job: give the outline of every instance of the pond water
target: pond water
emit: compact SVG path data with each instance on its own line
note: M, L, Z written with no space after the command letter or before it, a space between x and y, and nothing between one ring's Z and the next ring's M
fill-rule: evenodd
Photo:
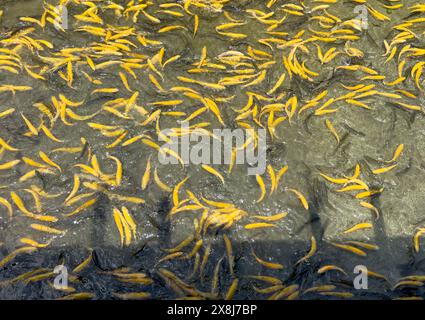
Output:
M136 298L172 299L176 298L239 299L381 299L425 297L422 282L425 273L420 228L424 228L425 130L423 83L425 6L412 1L344 1L340 0L286 1L201 0L169 1L70 1L0 0L0 135L2 142L0 164L0 299L25 299L88 298L99 299ZM252 128L254 133L266 131L266 140L254 140L265 145L266 170L258 176L248 174L249 163L210 165L216 172L190 161L186 165L160 163L161 129L181 129L181 121L191 116L189 123L206 137L215 129ZM355 266L364 266L369 270L368 289L355 289ZM56 266L65 265L69 276L68 289L54 288ZM259 202L262 180L267 192ZM122 178L117 177L117 165L122 165ZM287 212L274 222L269 217ZM241 214L232 220L229 213ZM39 225L55 229L43 231Z

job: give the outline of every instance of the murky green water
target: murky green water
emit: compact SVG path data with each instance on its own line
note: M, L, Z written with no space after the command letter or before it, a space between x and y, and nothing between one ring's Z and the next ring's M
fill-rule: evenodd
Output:
M152 298L164 299L188 297L189 293L178 294L158 273L159 267L169 270L199 291L209 292L214 281L214 269L220 264L217 298L224 298L234 278L240 279L234 299L266 299L273 294L259 294L254 288L264 288L271 285L251 278L254 274L279 278L285 286L298 285L300 299L328 299L336 296L301 292L313 286L334 285L332 292L351 292L356 299L384 299L408 296L424 297L422 286L392 288L402 276L423 274L423 248L416 254L411 240L419 227L424 227L423 200L425 170L423 159L425 122L422 111L414 111L401 107L397 102L424 107L424 93L417 88L410 71L424 56L399 57L400 50L409 43L412 48L424 48L423 23L414 24L414 38L398 44L395 57L386 63L384 40L389 44L399 32L392 28L408 19L423 18L423 13L411 13L412 1L389 2L384 5L403 4L400 9L385 9L378 0L367 4L389 17L391 21L379 21L369 13L367 29L359 31L340 24L357 16L353 9L360 3L339 0L334 3L306 1L303 15L285 13L282 7L286 2L277 0L269 9L264 1L229 1L218 11L191 5L191 11L199 16L199 29L193 37L194 18L181 7L165 8L182 14L182 18L159 12L161 4L183 2L155 1L145 10L162 21L157 25L141 13L134 24L131 16L117 18L113 10L104 8L114 3L127 8L128 1L95 1L104 25L81 22L73 17L89 8L71 1L68 7L68 29L64 32L56 30L50 22L42 29L36 26L30 37L50 41L54 47L30 50L25 44L19 52L21 65L26 64L39 74L46 63L43 58L52 57L63 48L89 48L93 42L105 42L101 37L76 31L82 25L135 27L135 33L163 44L143 46L134 35L125 38L129 51L121 50L119 55L95 55L95 65L106 61L135 58L132 54L144 55L143 67L133 69L137 77L126 74L132 92L127 91L117 73L125 71L116 65L92 71L83 58L73 64L73 83L71 88L59 73L67 74L66 63L57 70L45 72L45 81L32 78L22 67L17 75L5 70L0 71L0 85L30 86L33 90L18 92L0 92L0 112L14 107L15 112L0 119L0 137L20 151L3 150L0 163L27 157L40 162L39 151L44 151L63 171L53 170L53 174L38 174L23 183L18 179L33 168L22 162L12 169L0 171L0 195L13 205L14 216L9 219L6 207L2 207L0 217L1 258L23 245L20 238L29 238L50 245L29 254L19 255L0 269L0 298L5 299L54 299L68 294L52 287L54 274L43 280L7 282L23 273L40 268L51 270L62 262L71 271L94 250L93 259L70 285L78 292L90 292L97 299L112 299L114 292L149 292ZM148 74L154 75L166 90L176 86L186 86L216 101L226 127L237 128L237 109L243 108L248 102L247 92L253 92L269 99L254 99L259 110L272 103L286 103L290 97L298 97L298 108L291 122L287 119L276 126L276 138L267 137L267 162L276 172L286 165L290 168L283 176L276 191L270 196L270 178L266 172L263 176L268 194L261 203L256 202L261 192L254 176L247 176L247 165L237 165L229 175L227 165L213 166L225 176L225 185L198 165L160 165L155 150L138 141L128 146L108 147L117 137L108 137L89 127L89 122L115 126L128 132L124 140L143 133L156 138L155 122L144 127L137 124L147 119L134 111L131 120L118 117L101 109L107 101L119 98L129 99L135 90L140 92L136 102L150 113L159 108L148 104L157 101L183 99L183 104L160 109L166 111L183 111L187 116L202 107L202 103L178 92L161 92L149 81ZM164 183L172 188L185 177L189 177L182 190L191 190L196 197L231 203L249 214L228 229L204 234L202 247L197 253L201 260L210 244L212 249L202 277L197 272L190 278L197 258L184 259L178 258L156 264L168 253L161 249L174 247L194 232L194 219L201 219L200 211L178 213L170 222L165 219L172 206L172 194L159 189L152 178L146 190L141 190L141 180L149 158ZM64 217L90 198L68 207L63 203L73 187L74 174L82 172L75 164L89 164L88 151L96 155L103 173L115 174L115 164L107 155L119 158L124 165L121 186L107 186L110 193L143 198L147 203L137 204L113 199L103 192L95 191L96 204L71 217ZM340 53L328 63L320 63L315 43L305 43L308 53L300 51L298 60L317 74L309 81L295 74L290 77L283 63L292 48L261 44L261 39L278 38L284 43L298 35L303 41L313 36L315 31L330 32L330 28L323 28L311 17L324 15L324 10L310 11L318 5L328 5L327 12L342 19L335 28L352 30L355 40L317 41L324 54L333 47ZM257 72L267 70L265 80L254 86L233 85L218 91L179 81L178 76L216 83L244 65L209 72L189 73L200 62L203 47L207 48L207 61L219 64L218 56L227 51L238 51L246 55L249 47L266 52L268 57L248 60ZM67 118L72 125L65 125L59 116L51 132L64 143L54 142L42 132L29 136L21 111L36 127L50 120L32 105L41 102L54 111L51 98L63 94L71 101L85 101L82 105L71 110L80 115L99 114L88 120L78 121ZM0 1L1 19L1 39L5 40L34 24L18 20L23 16L40 19L44 9L41 1ZM28 191L33 184L50 194L61 194L54 198L42 198L41 214L59 217L58 223L43 223L66 232L63 236L53 235L34 230L29 225L38 222L23 214L11 199L11 192L17 192L31 212L36 210L34 200ZM315 116L314 111L328 99L341 97L351 91L344 86L375 85L374 91L399 94L399 99L375 94L361 99L370 110L341 101L331 104L338 112ZM321 172L333 177L351 176L357 164L361 167L361 179L371 189L383 189L382 193L366 199L356 199L353 192L336 192L340 186L328 182L320 176ZM137 224L137 236L129 246L122 247L112 208L126 206ZM125 267L131 272L143 272L154 281L149 285L122 282L107 272ZM370 276L368 290L353 289L354 267L364 264L369 270L385 276L387 280ZM287 216L270 228L248 230L243 226L257 221L252 215L269 216L286 211ZM181 57L160 70L163 80L147 66L146 59L155 56L161 48L165 48L164 61L176 55ZM377 250L362 249L368 256L359 256L332 246L347 241L359 241L379 246ZM246 34L245 39L232 39L216 32L216 27L229 22L223 12L245 24L225 31ZM270 32L286 32L285 37L266 33L269 25L256 19L250 10L275 13L264 20L287 18ZM394 170L377 175L371 171L385 166L399 144L405 144ZM369 74L337 68L344 65L363 65L376 71L385 80L361 79ZM235 262L234 274L230 275L223 234L231 240ZM209 129L222 127L213 112L204 112L193 123L210 122ZM298 115L298 109L325 90L329 93L317 106ZM160 129L179 127L179 117L161 115ZM60 147L82 147L81 138L88 140L85 152L72 153L51 152ZM251 250L264 260L282 264L284 269L274 270L257 263ZM361 222L371 222L374 228L343 234L345 230ZM398 78L398 65L404 58L406 62L403 72L407 80L395 85L387 85ZM310 251L312 235L317 243L317 251L306 262L295 264ZM318 269L326 265L335 265L345 270L347 275L334 271L318 274ZM299 190L308 199L309 209L305 210L297 197L288 188ZM363 57L349 56L343 48L347 43L363 52ZM287 77L275 94L267 95L283 72ZM380 211L379 220L371 210L359 205L360 200L368 201ZM331 121L340 139L339 144L324 123L326 118ZM158 34L161 27L179 24L185 28ZM118 93L91 93L98 88L120 88ZM83 71L103 83L98 85L92 83L83 75ZM417 96L410 99L396 90L407 90ZM2 41L2 48L13 49L16 45ZM181 250L189 254L194 246L194 242ZM251 116L245 122L258 129ZM279 110L274 117L286 116L285 110ZM92 191L82 185L78 194ZM266 127L268 114L260 119ZM260 66L269 61L275 62L268 67ZM233 97L226 102L219 99Z

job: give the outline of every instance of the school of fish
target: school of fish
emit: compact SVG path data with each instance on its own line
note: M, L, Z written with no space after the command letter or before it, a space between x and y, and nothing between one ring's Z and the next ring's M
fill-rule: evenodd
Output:
M387 150L374 159L347 161L344 169L332 170L332 162L311 169L310 178L334 196L352 201L367 218L354 217L347 228L340 228L338 242L312 230L321 212L311 189L285 178L292 173L288 162L273 162L268 158L265 174L239 177L247 166L233 162L229 165L199 164L185 165L179 154L170 149L161 148L162 130L170 129L175 138L196 133L213 138L213 128L241 128L253 133L242 147L260 144L256 129L266 129L268 147L272 153L293 136L288 133L297 126L331 152L344 151L347 139L362 139L354 121L351 128L343 119L355 113L360 119L379 115L380 109L394 109L411 117L422 118L424 113L425 23L425 3L406 3L402 0L320 0L292 1L184 0L175 1L115 0L56 0L40 2L42 15L36 17L20 15L13 30L2 29L0 36L0 292L8 292L15 286L47 286L56 299L95 299L101 297L83 283L84 273L94 273L120 283L121 290L107 289L110 299L225 299L254 297L258 299L357 299L365 293L353 289L352 280L356 275L339 264L340 259L352 259L362 265L363 259L379 252L381 244L375 242L371 233L385 216L377 199L393 186L384 179L406 167L399 163L409 156L411 141L388 142ZM94 213L108 216L109 228L116 250L143 256L143 250L156 240L144 241L147 227L164 233L164 225L176 226L187 220L184 238L166 243L158 242L153 259L145 262L148 267L121 265L104 269L99 267L97 249L87 245L78 261L67 261L64 256L48 265L25 269L25 261L36 255L54 251L62 238L78 232ZM367 264L370 284L376 283L388 297L395 299L424 299L425 274L416 269L397 279L388 279L386 274ZM303 247L292 252L292 246L278 249L291 252L291 260L278 260L272 240L267 251L256 249L256 239L267 242L267 232L294 233L294 217L304 217L308 226ZM69 266L69 286L58 290L53 283L57 263ZM424 250L422 239L425 229L422 223L411 235L409 251L415 256ZM386 39L378 38L373 56L363 42L372 28L386 30ZM230 179L236 179L243 188L252 192L244 201L236 201L227 185ZM282 199L292 207L290 211L274 211L267 208L272 199ZM160 153L176 159L178 165L163 165L157 160ZM355 11L355 7L362 7L368 18L367 30ZM210 185L223 192L219 199L207 192ZM248 243L237 243L238 231L249 235ZM143 155L141 164L128 161L129 155ZM164 199L166 210L158 210L154 198ZM258 273L245 272L243 264L252 265ZM14 273L17 260L25 272ZM206 189L195 188L200 176ZM342 6L347 8L343 17L335 11ZM247 202L259 209L255 213L247 209ZM15 232L15 221L27 232ZM7 5L0 8L3 20L7 14ZM97 210L100 202L109 204L103 211ZM188 130L181 130L183 120L190 123ZM401 14L404 19L395 21L392 16ZM51 187L55 183L66 187Z

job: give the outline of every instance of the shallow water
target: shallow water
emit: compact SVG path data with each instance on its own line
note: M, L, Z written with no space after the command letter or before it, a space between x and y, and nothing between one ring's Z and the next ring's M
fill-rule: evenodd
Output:
M278 103L286 103L289 97L296 96L300 107L326 89L329 93L319 106L332 97L336 98L350 92L341 85L375 84L375 90L394 93L398 89L408 90L418 96L414 99L403 96L400 100L377 95L361 99L371 110L339 102L337 112L322 116L315 116L312 108L276 126L276 138L267 137L267 162L277 171L287 164L289 169L283 176L276 192L256 204L260 191L254 176L247 175L247 164L238 165L227 175L228 165L213 166L225 176L225 185L197 165L160 165L156 151L139 142L125 147L106 148L114 140L89 127L88 122L119 126L128 131L127 138L143 133L155 136L155 125L142 127L135 122L116 117L104 110L91 119L83 121L68 120L74 125L68 126L58 120L51 132L65 143L54 142L43 134L31 137L23 136L28 130L19 112L38 125L41 114L32 104L42 102L51 106L51 97L63 94L71 101L84 101L83 105L75 108L76 114L89 115L101 110L105 102L121 97L128 99L132 94L122 84L116 66L93 71L85 63L75 64L73 89L58 75L58 71L66 72L66 67L46 74L46 81L35 80L23 68L18 75L0 71L0 83L31 86L30 92L0 92L0 112L10 108L16 109L13 114L0 119L2 138L20 151L3 151L0 162L26 157L39 161L38 151L44 151L63 169L22 182L18 179L32 168L22 163L10 170L0 171L0 196L9 199L14 207L14 216L10 219L5 208L0 215L0 250L3 257L22 245L19 240L24 237L51 244L30 254L19 255L0 269L0 299L53 299L67 294L50 286L54 276L40 281L8 283L11 278L38 268L52 269L62 263L71 270L85 259L94 248L95 258L71 285L77 292L93 292L95 299L112 299L114 292L149 292L154 299L182 298L157 273L159 267L169 270L204 293L210 290L215 267L222 257L217 298L223 298L235 276L240 281L234 299L266 299L272 294L259 294L252 287L267 287L266 283L248 278L253 275L275 276L286 285L298 284L301 292L313 286L333 284L339 292L350 292L358 299L384 299L408 296L424 296L422 287L391 288L401 277L424 273L423 250L414 253L412 240L417 228L423 226L425 164L423 158L425 127L423 112L411 111L397 105L397 101L424 107L424 96L410 76L411 67L422 57L409 57L404 71L408 79L394 87L384 84L397 79L398 55L386 64L384 41L390 42L397 33L392 27L407 19L423 17L422 13L411 16L409 8L415 1L400 1L402 9L386 10L377 0L371 6L392 19L381 23L368 13L368 28L354 33L360 37L350 45L364 52L364 57L349 57L344 51L345 40L320 44L323 54L333 46L341 53L327 64L319 63L316 45L308 44L309 53L300 54L300 60L318 74L310 81L289 74L273 98L284 91L288 94ZM180 18L156 12L161 4L170 1L158 1L146 11L162 19L159 26L140 15L137 23L123 17L117 20L112 10L99 13L107 25L133 26L148 38L161 41L162 45L144 47L133 37L128 37L138 46L130 51L152 57L163 47L166 59L176 55L182 56L163 70L162 87L187 86L212 99L235 96L230 102L217 102L226 127L235 128L236 110L246 105L248 90L265 96L285 70L281 58L289 54L289 48L269 48L257 41L272 36L265 34L266 26L249 14L247 10L275 11L275 19L281 19L285 14L279 7L287 2L278 0L269 10L263 1L228 1L220 11L194 9L200 16L199 30L193 38L193 18L181 9L172 9L185 15ZM172 187L189 175L183 189L211 200L232 203L249 214L226 230L204 235L200 258L210 243L213 248L202 278L198 275L190 277L196 259L175 259L156 265L167 253L160 249L174 247L194 232L194 218L200 218L200 211L179 213L168 223L165 218L172 206L170 193L161 191L152 180L144 191L139 184L149 158L157 168L161 181ZM133 204L108 198L103 192L96 192L97 204L71 217L63 217L85 201L66 208L62 203L72 189L74 174L81 171L73 165L88 162L87 154L51 153L54 148L81 146L81 137L86 139L91 152L97 156L103 172L113 175L116 164L106 156L117 156L123 163L123 179L120 187L111 187L110 191L123 195L142 197L146 204ZM211 62L218 63L216 57L229 50L247 53L248 46L269 53L274 64L268 68L266 79L258 85L246 88L238 84L219 91L181 82L176 77L183 76L215 83L231 73L224 71L195 74L187 73L199 61L204 45ZM68 4L69 25L65 32L58 31L49 23L43 31L38 26L31 36L51 42L55 47L33 52L25 48L20 53L23 61L30 66L44 65L39 56L50 57L61 49L88 46L101 38L74 30L85 24L72 17L87 9L83 5ZM16 192L23 198L28 208L36 208L30 193L23 191L33 185L41 186L48 193L62 196L42 199L42 213L59 217L59 221L50 226L67 231L64 235L54 236L31 229L32 220L23 214L10 200L10 192ZM136 103L151 112L150 102L182 98L183 104L163 110L184 111L188 115L202 106L199 101L187 98L180 93L160 93L148 80L149 67L142 70L135 69L137 80L127 74L131 88L140 92ZM42 1L0 1L2 40L32 24L18 20L23 15L39 19L43 11ZM361 206L353 193L335 192L340 186L327 182L319 173L340 177L351 175L357 163L361 165L361 179L372 189L384 188L383 192L369 200L380 212L378 220L372 211ZM128 247L122 248L112 209L126 205L137 224L137 239ZM289 33L284 40L289 40L304 29L303 40L320 28L310 12L303 16L287 15L287 20L275 30ZM132 272L145 272L154 281L148 286L122 283L106 272L123 267L131 268ZM230 31L248 35L244 40L233 40L216 32L215 27L227 22L222 10L247 23ZM364 264L370 270L386 276L387 281L370 276L368 290L353 289L354 267ZM379 245L379 250L365 250L367 257L361 257L334 247L330 243L342 243L352 240ZM274 223L274 228L247 230L244 226L255 221L251 215L272 215L288 211L287 217ZM337 0L327 11L345 21L357 17L354 9L358 3ZM358 64L372 68L386 80L360 80L367 74L335 68L338 66ZM376 176L371 170L385 166L399 144L404 144L404 151L398 159L396 169ZM230 275L222 234L231 238L235 259L235 275ZM424 48L424 28L414 28L416 37L400 45L398 50L408 43L417 48ZM213 112L204 112L194 123L210 122L210 129L221 127ZM272 270L255 262L251 249L262 259L283 264L283 270ZM360 222L372 222L373 228L346 234L342 232ZM319 275L316 270L329 263L343 268L347 275L334 271ZM179 127L178 118L161 116L161 129ZM309 251L313 235L317 242L317 252L304 263L295 263ZM310 210L305 210L298 199L287 188L298 189L307 198ZM157 34L159 27L182 24L186 29ZM341 140L338 144L325 125L325 118L332 122ZM95 88L118 87L119 93L91 93ZM336 297L305 293L300 299L328 299ZM102 81L102 85L91 84L82 74L82 70ZM127 57L108 56L100 58L96 63ZM304 5L309 9L324 3L308 1ZM269 193L271 180L265 172L263 176ZM259 107L275 102L256 101ZM140 123L145 119L135 112L134 116ZM128 1L114 1L125 7ZM254 61L256 68L265 61ZM183 250L189 253L194 243Z

